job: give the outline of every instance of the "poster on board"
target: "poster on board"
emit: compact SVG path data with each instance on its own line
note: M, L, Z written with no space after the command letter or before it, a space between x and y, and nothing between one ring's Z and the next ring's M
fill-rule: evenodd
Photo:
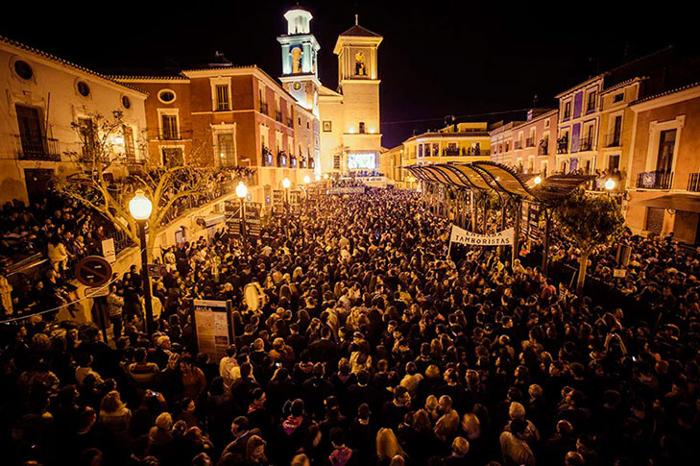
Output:
M225 355L225 351L233 342L234 335L231 317L231 301L207 300L194 300L194 319L198 348L199 351L208 355L212 361L217 361Z

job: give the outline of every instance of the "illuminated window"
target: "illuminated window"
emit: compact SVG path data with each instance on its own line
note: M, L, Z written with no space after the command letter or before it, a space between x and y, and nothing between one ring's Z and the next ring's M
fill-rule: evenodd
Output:
M136 155L134 138L133 129L127 125L123 125L122 129L124 138L124 144L125 156L129 159L135 159L135 155Z
M178 126L177 115L163 114L161 116L162 138L166 140L171 140L178 139Z
M232 133L219 133L217 137L218 148L221 166L232 166L236 164L235 157L235 145L234 138Z

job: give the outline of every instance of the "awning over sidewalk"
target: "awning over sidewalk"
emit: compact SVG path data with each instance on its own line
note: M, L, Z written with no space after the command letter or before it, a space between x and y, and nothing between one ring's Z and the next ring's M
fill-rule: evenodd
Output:
M678 211L682 211L700 213L700 196L696 196L687 194L670 194L667 195L640 201L634 204L642 205L646 207L655 208L673 209Z
M555 202L569 196L574 189L593 178L585 175L581 176L576 175L554 176L546 178L538 186L534 182L535 176L518 173L511 168L500 164L484 161L469 163L452 163L421 165L414 165L406 167L412 174L423 181L440 183L447 186L484 191L491 191L519 198L533 200L541 202Z

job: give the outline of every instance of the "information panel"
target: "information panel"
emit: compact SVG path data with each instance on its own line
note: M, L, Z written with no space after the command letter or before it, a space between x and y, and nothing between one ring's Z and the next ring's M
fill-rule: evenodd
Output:
M208 354L212 361L217 361L224 356L227 348L232 344L234 335L231 317L231 301L207 300L194 300L194 317L198 348L200 352Z

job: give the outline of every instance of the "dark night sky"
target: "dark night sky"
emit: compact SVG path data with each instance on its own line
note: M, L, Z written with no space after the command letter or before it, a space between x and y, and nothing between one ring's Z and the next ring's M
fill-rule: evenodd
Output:
M313 13L312 29L321 44L319 63L321 81L330 88L336 88L336 59L332 52L337 35L352 25L357 11L362 25L385 36L380 49L380 63L383 146L392 147L414 131L441 126L444 114L473 116L472 120L497 120L510 115L478 115L529 107L536 93L541 106L553 104L553 95L600 70L622 62L624 56L635 57L670 44L696 47L698 41L687 3L683 6L667 2L653 7L644 1L621 7L610 1L598 4L578 2L553 6L524 1L513 7L504 2L430 1L417 2L308 0L300 3ZM257 64L274 77L281 71L280 49L275 36L286 31L283 14L294 2L263 0L200 1L183 3L142 0L138 3L125 0L117 2L54 2L45 6L25 1L0 15L0 33L102 72L155 71L206 62L219 49L236 64ZM397 123L418 119L431 121Z

